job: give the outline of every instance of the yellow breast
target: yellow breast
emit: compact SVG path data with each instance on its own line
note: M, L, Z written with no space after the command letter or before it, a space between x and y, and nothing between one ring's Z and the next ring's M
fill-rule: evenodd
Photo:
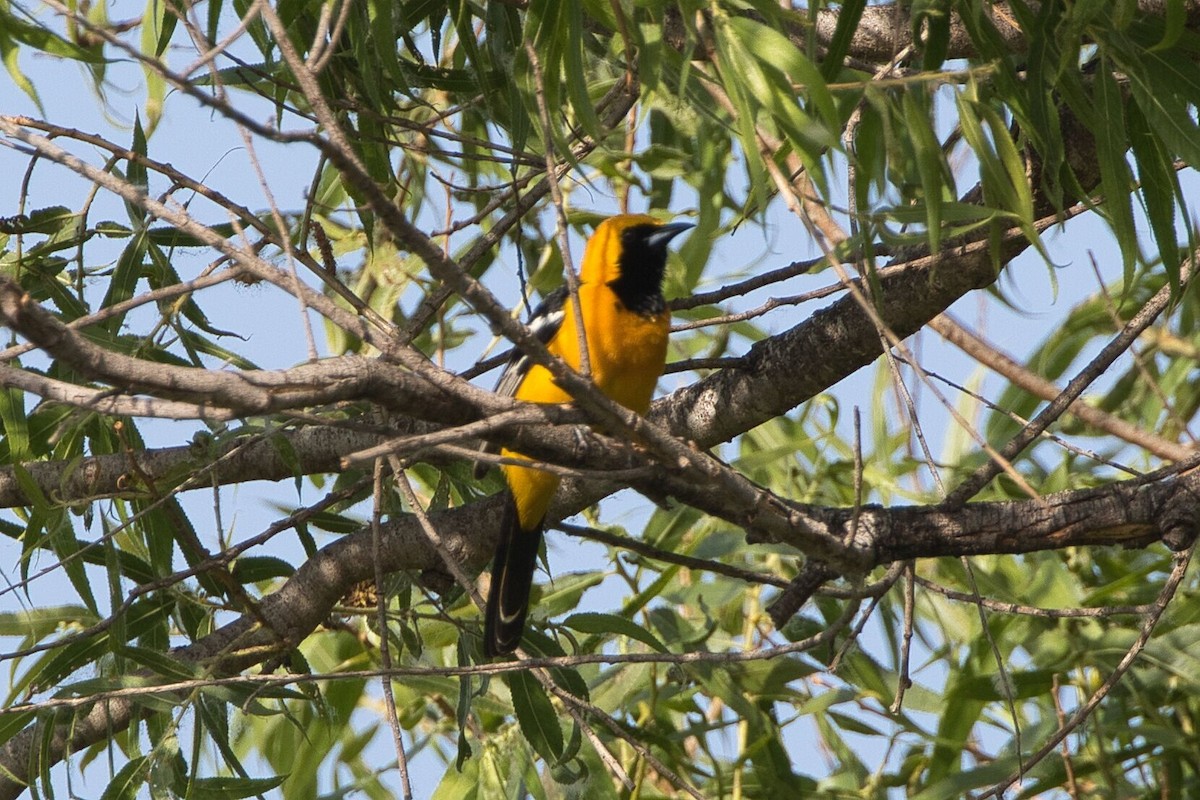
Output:
M585 310L583 327L587 341L591 378L608 397L641 414L646 412L665 361L669 326L669 314L665 312L651 316L636 314L625 309L607 285L584 284L580 288L579 304ZM578 328L573 304L568 298L562 327L549 349L577 371L581 368ZM537 402L570 402L570 397L553 382L545 368L534 366L518 391L517 398Z
M607 285L584 284L580 288L580 307L585 310L584 323L592 380L608 397L641 415L647 411L665 361L669 328L669 313L646 316L629 312ZM523 527L530 529L544 517L559 477L550 473L514 466L507 466L503 469L518 506L518 517ZM548 370L535 364L516 392L516 399L542 403L569 403L572 398L554 382ZM579 335L573 303L568 298L562 327L548 349L578 372L580 363ZM521 455L505 449L502 454L509 457Z

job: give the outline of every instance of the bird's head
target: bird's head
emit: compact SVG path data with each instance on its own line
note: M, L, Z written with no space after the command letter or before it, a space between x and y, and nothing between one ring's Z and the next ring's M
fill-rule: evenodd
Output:
M695 226L684 222L664 223L648 215L638 214L624 214L608 218L599 224L587 244L580 280L585 283L604 283L612 285L616 282L628 283L640 291L660 292L667 256L667 245L675 236Z

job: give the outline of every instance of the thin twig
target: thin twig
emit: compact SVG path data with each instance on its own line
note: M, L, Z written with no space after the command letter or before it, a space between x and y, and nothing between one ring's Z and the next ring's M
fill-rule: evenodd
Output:
M915 570L913 563L909 562L905 565L904 606L904 612L899 671L895 697L889 709L892 714L898 714L902 708L906 691L913 685L910 675L910 665L911 647L915 624L914 614L915 602L914 580Z
M1151 604L1127 606L1116 606L1069 608L1048 608L1001 601L990 598L981 598L943 586L917 574L914 579L918 585L952 600L974 604L981 603L990 610L1000 613L1021 615L1052 619L1088 618L1105 619L1120 615L1144 616L1153 608Z
M385 590L385 575L382 565L382 537L381 522L383 506L383 495L384 461L378 458L373 471L371 533L375 559L375 583L377 599L377 615L380 634L379 648L381 665L384 671L392 670L392 662L390 646L390 632L387 614L388 594ZM402 733L397 713L391 678L385 677L380 682L384 697L386 716L392 735L404 798L410 800L413 796L406 754L402 739Z
M1141 654L1171 600L1174 596L1186 573L1195 549L1194 545L1186 550L1174 555L1175 565L1163 588L1142 625L1139 635L1113 671L1091 696L1038 750L1023 761L1023 771L1032 769L1063 742L1070 733L1082 725L1112 690ZM991 797L1001 800L1008 788L1021 779L1023 772L1018 771L993 786L982 797Z
M564 199L557 179L550 179L549 185L556 221L556 232L563 264L563 273L568 289L575 321L580 363L578 369L583 376L591 376L590 355L579 294L580 277L576 271L571 255ZM536 98L540 121L543 130L544 154L547 177L559 174L554 152L554 133L548 108L546 103L545 78L537 52L530 41L525 41L525 52L530 61L537 89Z
M930 321L929 326L947 340L980 363L998 373L1020 388L1046 401L1051 401L1060 395L1062 390L1050 381L1033 372L965 326L947 312ZM1171 441L1079 400L1068 405L1068 412L1090 426L1168 460L1179 461L1194 453L1195 449Z
M1071 800L1079 800L1080 796L1070 751L1065 738L1061 743L1061 752L1066 778L1066 789ZM1066 717L1059 694L1061 688L1059 675L1055 673L1052 677L1051 695L1055 711L1055 718L1060 728L1066 724Z
M1143 331L1152 325L1172 301L1175 294L1170 285L1162 287L1103 349L1078 372L1063 391L1001 449L1000 453L1005 463L1009 463L1068 409L1097 378L1104 373L1113 362L1126 353L1129 347ZM982 465L947 496L944 505L952 509L970 500L1000 472L1001 468L995 459ZM1181 266L1180 291L1188 285L1192 276L1196 257L1193 253Z

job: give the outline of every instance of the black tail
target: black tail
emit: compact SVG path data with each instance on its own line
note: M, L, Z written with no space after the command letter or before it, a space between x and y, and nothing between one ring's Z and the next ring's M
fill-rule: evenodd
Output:
M512 653L520 643L524 628L532 582L543 531L541 524L532 531L521 530L514 501L510 495L505 505L501 523L501 531L491 572L491 581L485 614L484 651L487 656L494 657Z

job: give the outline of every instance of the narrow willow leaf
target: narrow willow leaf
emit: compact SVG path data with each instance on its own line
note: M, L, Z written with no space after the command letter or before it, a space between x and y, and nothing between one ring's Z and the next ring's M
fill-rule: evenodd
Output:
M21 70L18 58L20 49L8 34L4 26L0 26L0 56L3 60L8 73L14 84L30 98L38 108L40 114L45 115L45 111L42 105L39 94L33 84ZM11 18L6 13L4 21L5 25L10 24Z
M799 85L809 98L818 115L831 132L840 128L840 117L833 97L819 69L781 32L743 17L736 17L729 22L734 29L740 28L743 36L753 42L754 52L763 63L779 71L793 83Z
M147 756L141 756L132 759L120 769L117 773L109 782L99 800L136 800L139 790L146 782L151 766L151 759Z
M1036 17L1017 7L1016 13L1023 30L1028 31L1029 47L1026 64L1026 80L1021 84L1023 105L1028 118L1020 120L1022 134L1029 139L1042 161L1041 182L1046 198L1057 210L1063 206L1060 172L1066 156L1059 120L1057 92L1046 89L1060 82L1057 72L1062 58L1062 49L1071 47L1071 42L1060 42L1062 10L1061 3L1043 3Z
M1181 266L1176 227L1176 209L1175 200L1178 190L1177 177L1174 172L1172 160L1162 149L1160 141L1150 127L1150 120L1142 114L1141 103L1130 104L1129 113L1130 140L1142 188L1141 192L1148 220L1168 277L1174 289L1178 290Z
M280 786L287 776L273 776L264 778L236 777L217 777L196 779L189 784L189 797L195 800L217 800L243 798L260 796Z
M1011 210L1017 213L1021 222L1029 227L1030 240L1036 244L1038 237L1032 228L1034 210L1033 203L1032 190L1026 177L1025 164L1007 125L995 110L983 104L977 104L977 108L983 120L987 122L992 140L1012 190L1011 194L1015 204Z
M171 262L170 258L159 245L151 231L148 237L149 241L147 251L153 268L147 272L147 279L152 289L156 289L181 284L182 280ZM196 302L192 295L188 294L174 302L174 307L200 329L215 336L236 336L234 332L215 328Z
M149 229L147 233L148 240L165 248L188 247L199 247L206 246L204 242L192 235L171 227L157 227ZM235 235L237 231L232 223L222 223L207 226L208 230L227 238Z
M130 183L144 191L148 188L148 172L146 166L138 159L130 158L127 163L126 177ZM143 158L147 156L147 144L146 135L141 123L140 114L135 114L135 121L131 149L132 153ZM145 219L145 212L139 208L135 208L131 218L135 228L139 228Z
M760 150L755 123L758 116L758 104L751 101L754 84L764 85L758 66L730 36L724 34L728 27L726 17L718 17L716 43L722 66L721 72L725 89L733 106L733 123L743 150L747 155L745 159L753 202L760 209L766 208L769 179L759 156Z
M945 59L949 44L951 8L949 0L913 0L910 15L913 40L920 43L922 59L920 64L924 70L935 70L940 68Z
M949 169L944 160L941 146L932 127L927 107L919 106L914 91L904 92L902 103L906 128L923 190L923 204L928 240L932 252L940 252L942 225L944 189L949 185Z
M589 68L586 58L582 15L580 3L563 3L565 10L564 20L566 24L563 68L567 89L576 120L587 134L597 140L603 136L599 119L596 115L588 84ZM568 149L567 156L572 152Z
M1005 166L993 150L986 137L979 114L979 104L970 100L961 92L956 94L958 116L964 139L971 148L979 162L980 175L984 190L985 197L990 204L1006 211L1011 211L1019 205L1014 188L1008 179Z
M1184 32L1187 19L1187 8L1184 0L1166 0L1165 13L1163 17L1164 25L1162 39L1151 48L1151 52L1168 50L1174 47Z
M938 779L927 784L925 789L915 794L909 794L910 800L940 800L944 798L969 796L975 794L970 790L994 784L1004 779L1012 772L1018 769L1020 765L1016 757L1004 757L990 762L982 766L964 769L960 767L952 773L938 774ZM961 752L957 757L961 760Z
M364 522L330 512L319 512L310 516L308 522L315 527L331 533L351 533L362 528Z
M588 685L576 668L572 667L552 667L550 673L556 684L577 698L587 700L590 695ZM528 630L524 640L525 649L534 656L550 658L561 658L566 656L565 650L555 640L536 630Z
M543 136L553 140L557 154L561 157L568 157L571 149L563 137L561 129L555 122L562 116L556 111L563 106L561 79L564 68L564 56L568 45L564 37L568 26L566 20L568 3L562 3L557 0L533 0L528 8L525 20L524 42L532 42L538 57L543 79L542 85L537 85L534 71L522 46L517 46L517 65L525 65L524 71L526 103L534 120L540 118L537 96L540 92L550 113L550 130L543 132Z
M567 627L580 632L599 635L612 634L629 637L645 644L661 654L667 652L665 645L649 631L624 617L611 614L585 612L571 615L562 623Z
M94 64L104 63L104 55L78 45L54 33L45 26L30 23L25 19L11 15L11 4L7 2L0 9L0 36L11 36L10 42L18 42L47 55Z
M187 9L175 0L148 0L148 5L147 19L152 13L154 25L144 24L146 32L159 31L150 54L159 59L166 50L176 29L178 20L186 17Z
M25 397L22 391L15 389L0 389L0 429L4 433L3 444L7 446L7 454L9 461L19 463L28 461L32 458L29 424L25 409Z
M142 276L148 243L144 230L140 230L126 246L118 258L116 267L110 279L101 307L107 308L133 298L138 283ZM120 330L124 323L127 314L122 313L112 315L99 324L103 329L115 334Z
M457 743L455 759L455 767L460 773L473 754L468 737L468 722L471 717L471 704L473 679L470 674L460 675L457 682L458 694L458 700L456 708L457 732ZM470 664L470 658L466 637L459 637L456 646L457 664L464 665Z
M517 719L523 734L537 753L549 763L556 763L563 754L564 744L563 736L554 707L544 689L528 671L516 671L506 674L506 681L509 686Z
M848 0L841 4L837 26L833 36L827 47L821 66L823 76L826 81L832 81L840 71L866 5L866 0Z
M1125 123L1125 111L1119 88L1112 74L1112 65L1104 58L1094 80L1094 98L1099 122L1094 129L1105 209L1121 250L1126 286L1131 285L1135 263L1139 252L1132 207L1132 176L1124 156L1129 144Z
M1115 61L1126 74L1133 97L1149 125L1148 130L1168 151L1193 164L1200 163L1200 130L1192 116L1188 104L1200 101L1200 70L1179 62L1183 59L1168 59L1152 54L1130 56L1126 51Z
M516 9L502 3L490 3L486 6L484 19L489 68L501 79L496 91L485 93L485 99L495 118L506 123L514 152L520 152L525 149L531 132L536 130L530 108L526 106L520 87L513 73L515 54L521 50L522 33L520 17ZM477 63L481 58L475 47Z
M138 646L120 644L113 649L138 665L149 669L161 677L169 681L188 681L203 677L205 673L203 669L179 660L164 652Z
M295 572L295 567L284 559L270 556L243 556L236 560L231 569L231 573L237 582L243 584L248 584L280 578L291 577Z
M370 92L384 98L378 108L387 108L395 86L409 86L408 70L403 66L399 48L394 44L402 41L405 33L398 24L398 8L394 2L377 2L373 0L370 4L373 12L369 15L370 32L364 43L370 48L368 59L380 68L373 73L362 76Z
M194 331L177 326L176 331L182 344L193 354L204 354L218 358L223 362L240 369L252 370L257 368L253 362L239 354L220 345Z
M88 624L96 617L82 606L68 605L70 606L51 606L0 614L0 636L22 637L31 642L39 641L53 633L61 627Z

